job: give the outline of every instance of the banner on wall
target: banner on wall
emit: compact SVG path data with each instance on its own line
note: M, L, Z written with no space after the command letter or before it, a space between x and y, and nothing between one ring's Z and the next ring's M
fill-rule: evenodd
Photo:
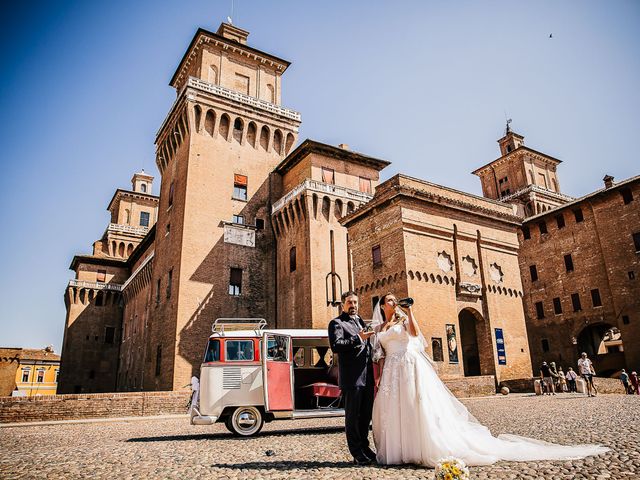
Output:
M506 353L504 339L503 334L503 330L500 328L495 328L496 346L497 350L498 362L499 365L506 365Z
M455 325L451 324L446 324L446 334L448 350L449 358L449 363L459 363L458 354L457 342L455 330Z

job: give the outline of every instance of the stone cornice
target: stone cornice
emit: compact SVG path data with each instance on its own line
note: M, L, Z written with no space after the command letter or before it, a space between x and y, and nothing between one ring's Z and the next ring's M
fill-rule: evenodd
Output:
M157 203L159 202L159 196L154 195L146 193L130 191L131 190L117 189L114 194L107 208L108 211L111 211L114 203L122 197L131 197L131 198L147 200Z
M403 179L403 175L397 175L380 186L377 191L372 201L365 204L354 212L339 220L342 225L346 226L356 220L369 211L388 202L397 197L406 197L441 205L445 207L476 214L493 220L511 224L518 227L523 220L514 213L509 213L499 210L506 210L509 206L485 199L479 199L489 204L495 204L495 208L486 207L467 201L451 197L422 188L412 186L401 183ZM456 193L468 196L470 200L476 200L480 198L461 192ZM447 191L446 187L432 185L440 190ZM431 184L424 182L426 188Z

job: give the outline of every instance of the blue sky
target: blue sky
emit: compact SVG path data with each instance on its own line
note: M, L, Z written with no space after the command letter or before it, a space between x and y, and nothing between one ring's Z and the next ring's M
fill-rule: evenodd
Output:
M498 157L497 139L503 135L505 116L513 119L513 129L525 136L526 145L564 160L558 172L562 191L576 197L600 187L605 172L620 180L640 173L631 142L640 130L640 3L633 1L600 2L588 1L402 1L234 1L234 24L250 31L250 45L292 61L283 81L283 104L302 113L301 139L311 138L331 144L348 143L352 149L392 161L382 178L401 172L479 195L479 181L469 172ZM5 5L0 23L0 137L2 146L0 183L2 274L0 278L0 346L42 347L51 343L60 352L65 318L63 291L73 273L67 269L75 253L90 253L92 242L101 237L108 220L106 207L116 187L128 188L132 173L142 168L156 175L153 138L176 94L167 84L198 26L214 30L231 12L231 1L37 1Z

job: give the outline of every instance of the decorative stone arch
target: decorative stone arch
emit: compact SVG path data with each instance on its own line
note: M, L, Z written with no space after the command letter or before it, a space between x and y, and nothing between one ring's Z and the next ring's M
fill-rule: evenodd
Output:
M414 278L414 274L412 270L409 270L408 272L408 276L412 281Z
M387 284L389 284L393 281L393 277L391 275L387 277Z
M367 292L369 291L369 284L367 284L366 286L365 284L364 291Z
M233 132L232 137L237 143L242 144L243 135L244 131L244 122L242 118L240 117L236 117L233 124Z
M268 151L269 147L270 129L265 125L263 125L261 129L260 136L260 144L261 148L265 151Z
M122 258L124 258L125 254L125 246L124 242L120 242L118 246L118 256Z
M447 285L449 285L450 281L449 283L449 277L445 276L444 277L444 283Z
M312 199L312 209L313 209L312 213L314 218L317 219L318 217L318 210L319 198L317 194L313 192Z
M436 277L437 282L442 285L443 281L442 277L438 274Z
M330 221L331 201L329 197L327 196L323 196L322 201L322 214L326 221L328 222Z
M352 201L348 201L347 204L347 214L349 214L355 211L355 206L353 202Z
M618 372L623 368L628 368L624 355L624 340L618 327L606 322L597 322L599 323L590 324L580 329L576 336L577 343L576 359L582 352L586 352L593 363L595 371L602 377L606 377ZM612 330L616 333L611 335ZM580 324L579 328L584 324Z
M334 215L337 221L338 220L343 217L343 204L342 200L338 199L337 198L334 202Z
M213 138L215 127L216 115L214 110L210 109L206 112L205 118L204 129L207 134Z
M256 147L257 131L257 126L255 122L251 121L248 126L246 139L249 144L250 145L254 148Z
M386 277L382 279L380 285L382 287L384 287L386 285L387 281Z
M134 249L134 247L132 243L129 243L127 247L127 252L126 254L128 258L132 253Z
M220 123L218 127L218 132L219 134L224 140L229 141L230 122L230 118L228 114L224 113L225 114L222 114L220 119Z
M194 129L196 133L200 133L201 131L202 109L199 105L195 105L194 108L194 119L195 129Z
M431 283L435 283L436 281L436 279L433 273L431 273L429 277L431 282Z
M293 145L295 141L295 137L292 133L288 133L286 137L285 148L285 154L287 154L290 152Z
M495 375L495 357L491 335L491 331L487 323L479 312L475 308L469 307L464 307L458 312L459 335L459 355L465 376Z
M415 273L417 280L422 281L422 276L421 272L418 271Z
M283 136L282 132L278 129L276 129L274 133L273 142L273 148L275 152L279 155L283 154L282 153L283 141Z

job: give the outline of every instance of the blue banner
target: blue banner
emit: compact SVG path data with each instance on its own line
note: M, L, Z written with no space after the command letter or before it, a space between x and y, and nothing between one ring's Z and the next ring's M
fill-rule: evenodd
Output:
M503 334L503 330L500 328L495 328L496 346L497 350L498 362L499 365L506 365L506 353L504 339Z

